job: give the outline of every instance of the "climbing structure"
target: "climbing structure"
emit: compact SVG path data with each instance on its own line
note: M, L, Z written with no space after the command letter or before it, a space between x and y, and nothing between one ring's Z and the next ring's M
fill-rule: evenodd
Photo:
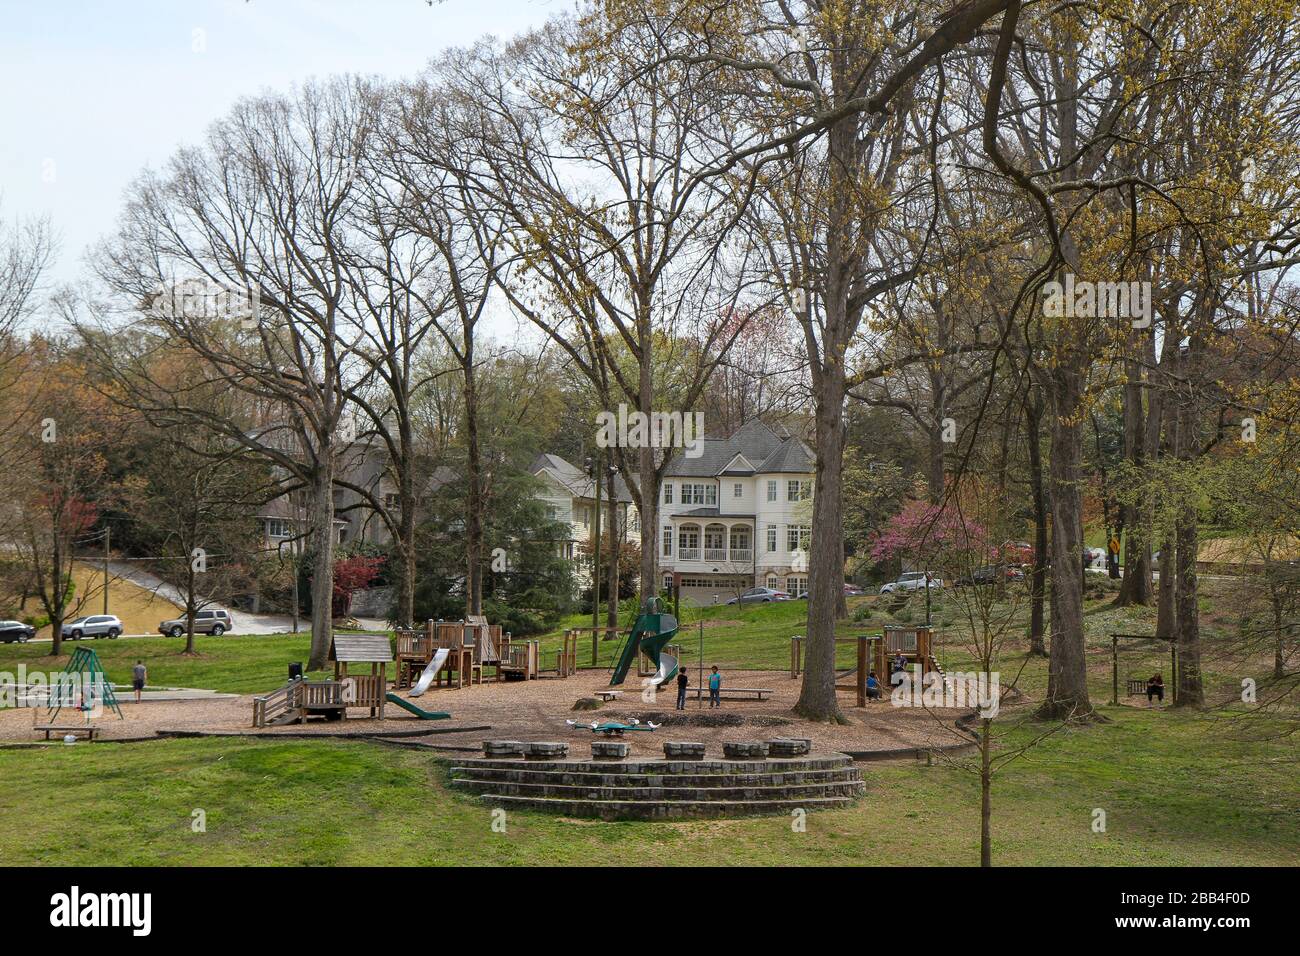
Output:
M49 689L49 704L47 715L52 721L65 704L75 700L77 708L88 716L96 705L96 701L116 712L119 718L124 718L111 686L94 650L84 647L77 647L61 674L70 676L62 679Z
M656 665L656 674L649 679L654 686L664 685L676 676L679 662L675 656L663 653L663 649L677 633L678 623L674 616L662 610L662 604L658 596L647 600L623 648L611 677L610 686L621 685L639 652L644 654Z

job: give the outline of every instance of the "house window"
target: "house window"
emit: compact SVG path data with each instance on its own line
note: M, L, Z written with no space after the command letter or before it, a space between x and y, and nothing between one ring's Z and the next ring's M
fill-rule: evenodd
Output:
M786 589L792 596L797 597L802 596L807 590L807 576L788 576L786 580Z
M266 533L269 538L288 538L290 535L288 526L288 522L282 519L268 519L266 523Z
M733 484L733 498L743 498L743 483L738 482Z
M679 531L678 540L678 545L680 549L686 550L699 549L699 528L696 526L686 526ZM699 557L697 553L694 557L697 561Z
M384 498L384 505L387 510L392 511L398 507L399 497L396 493L387 493Z
M547 518L550 520L558 520L558 507L551 505L553 506L547 506L546 510Z
M799 500L800 481L796 480L789 480L787 483L787 500L792 502Z
M662 538L662 550L663 556L668 557L672 555L672 528L664 528Z
M717 493L718 489L716 485L709 484L705 488L706 504L717 506Z
M779 578L774 574L769 574L766 578L765 584L768 589L775 590L779 589Z
M673 483L665 483L664 488L664 498L663 500L665 504L673 504ZM685 492L683 495L683 503L686 503Z
M579 515L581 522L584 527L588 527L590 522L590 510L585 506L579 509Z
M775 480L767 480L767 501L772 502L777 501L778 493L778 482Z
M766 530L767 550L770 554L776 552L777 548L777 525L768 525Z
M671 573L664 574L663 585L664 590L671 592L674 587L674 579Z
M796 526L792 525L787 528L787 550L791 552L802 551L808 550L810 542L810 528L807 526Z

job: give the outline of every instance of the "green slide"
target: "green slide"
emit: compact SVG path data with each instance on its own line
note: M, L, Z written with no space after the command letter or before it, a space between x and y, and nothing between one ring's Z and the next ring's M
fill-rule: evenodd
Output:
M421 719L430 720L451 719L450 713L426 711L393 693L386 693L386 700L399 706Z
M675 656L661 652L663 647L675 637L678 629L678 622L674 616L663 611L660 599L655 597L648 600L642 613L637 619L611 677L610 686L621 685L638 653L644 653L656 666L656 673L651 679L652 684L658 686L666 684L676 676L678 669L678 662Z

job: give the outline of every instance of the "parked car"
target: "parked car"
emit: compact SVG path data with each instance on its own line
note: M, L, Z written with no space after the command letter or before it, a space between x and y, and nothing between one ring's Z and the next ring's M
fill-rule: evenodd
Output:
M887 583L881 586L880 593L884 594L942 588L944 583L941 577L930 572L907 572L900 575L896 581Z
M978 568L955 582L956 586L984 585L1021 580L1025 577L1024 573L1020 568L1008 565L991 565Z
M123 633L123 625L118 617L111 615L97 615L93 616L83 616L62 625L62 638L78 641L84 637L93 637L97 639L104 637L115 639Z
M195 611L194 632L218 636L234 629L234 621L226 609L207 609ZM186 617L177 618L160 622L158 629L161 634L179 638L187 633Z
M864 591L856 585L845 583L843 586L843 592L846 597L863 595ZM809 600L809 592L805 590L796 597L796 600Z
M7 643L25 643L35 636L36 631L34 627L15 620L0 621L0 642Z
M729 605L755 603L767 603L777 601L787 601L792 598L788 592L765 587L756 587L743 592L738 598L734 598L725 603Z

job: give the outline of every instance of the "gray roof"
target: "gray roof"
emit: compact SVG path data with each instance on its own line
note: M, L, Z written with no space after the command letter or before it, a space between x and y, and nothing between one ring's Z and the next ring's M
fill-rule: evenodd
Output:
M725 474L804 473L813 471L814 456L808 446L799 439L791 437L783 438L758 419L752 419L726 439L706 438L702 440L703 452L699 457L691 458L679 452L671 461L666 472L666 477L714 477ZM727 469L737 455L743 455L754 467L753 473L743 468Z
M594 499L595 495L594 482L582 469L556 455L542 453L534 461L529 471L535 475L544 469L550 472L574 497L590 499ZM621 476L615 476L615 495L620 502L632 502L633 498ZM606 486L602 485L602 496Z
M392 646L387 635L361 634L334 634L328 659L341 662L380 663L393 661Z

